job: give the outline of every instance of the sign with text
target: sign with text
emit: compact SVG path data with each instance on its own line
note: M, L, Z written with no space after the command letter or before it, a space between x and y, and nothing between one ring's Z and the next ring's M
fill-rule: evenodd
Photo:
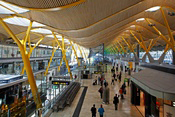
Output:
M69 85L70 83L70 81L65 81L57 80L53 80L52 83L54 85Z

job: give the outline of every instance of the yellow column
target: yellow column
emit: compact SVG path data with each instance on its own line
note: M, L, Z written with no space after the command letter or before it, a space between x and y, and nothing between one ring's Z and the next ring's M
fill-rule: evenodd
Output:
M82 48L83 53L85 58L85 61L87 61L87 59L84 49Z
M168 41L164 35L154 26L151 27L160 35L160 38L161 36L163 40L168 44L169 44L169 46L173 49L171 50L175 51L174 44L173 44L169 41ZM150 25L151 23L146 17L145 19Z
M115 46L118 50L118 51L121 55L122 53L120 49L116 44Z
M59 65L58 67L58 71L60 71L60 68L62 65L63 58L62 60L61 58L60 63L60 67Z
M121 45L118 41L118 43L121 47L123 50L125 54L126 52L126 51L123 45Z
M64 36L62 36L62 47L56 36L53 31L52 34L53 35L55 40L61 48L62 52L62 57L66 64L67 70L68 68L68 72L70 75L71 80L73 77L72 76L72 72L71 74L70 68L68 62L66 58L66 53L64 45Z
M148 51L146 47L144 47L144 46L140 41L133 33L131 30L130 32L132 35L137 41L142 48L148 53Z
M52 54L49 61L48 65L44 74L46 76L48 73L48 71L50 67L50 65L52 61L54 54L58 48L59 47L58 45L55 49L55 42L53 42L53 45Z
M26 66L26 71L29 83L30 83L32 94L34 98L35 104L36 102L36 107L37 109L42 108L42 104L39 93L38 92L38 91L34 77L31 66L30 65L30 61L28 57L28 55L24 48L24 44L22 43L21 42L14 34L7 25L2 19L3 18L0 18L0 22L3 27L6 31L12 38L17 44L20 50L21 55L23 60L24 66Z
M76 57L76 58L78 65L79 66L80 66L80 62L79 62L77 54L75 49L72 43L73 42L69 40L70 44L71 45L73 50Z
M163 7L160 8L164 21L164 22L167 28L168 32L170 38L172 43L175 44L173 35L172 34L171 30L166 17L164 12L162 8Z
M43 36L34 46L35 47L31 47L30 41L29 43L30 51L28 53L28 58L30 58L32 52L39 44L44 38ZM21 73L21 75L23 75L25 70L25 66L23 66ZM30 39L29 38L29 40L30 40Z
M63 58L66 64L67 70L68 68L68 72L70 75L71 80L72 78L72 74L70 70L69 63L68 65L68 60L66 58L66 54L64 42L64 36L62 36L62 48Z
M126 41L126 40L123 36L122 39L127 45L130 49L130 51L134 53L134 51L130 43Z
M83 55L81 49L79 45L77 45L79 50L82 57L83 59Z

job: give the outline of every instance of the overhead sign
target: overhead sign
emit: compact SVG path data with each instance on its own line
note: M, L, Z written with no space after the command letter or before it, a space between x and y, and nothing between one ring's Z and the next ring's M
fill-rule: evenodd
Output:
M58 80L60 81L56 80L55 80L51 82L53 83L51 84L56 85L69 85L70 83L70 81L64 81Z

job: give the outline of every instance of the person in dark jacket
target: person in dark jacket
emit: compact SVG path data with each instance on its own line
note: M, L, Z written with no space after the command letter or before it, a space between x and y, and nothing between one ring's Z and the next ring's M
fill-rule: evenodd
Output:
M117 93L114 97L113 103L115 107L115 110L118 110L118 106L119 100L117 95Z
M101 87L98 91L100 94L101 99L102 99L103 93L103 86L101 86Z
M116 74L114 72L113 76L115 80L116 78Z
M96 112L95 103L91 109L92 117L96 117Z

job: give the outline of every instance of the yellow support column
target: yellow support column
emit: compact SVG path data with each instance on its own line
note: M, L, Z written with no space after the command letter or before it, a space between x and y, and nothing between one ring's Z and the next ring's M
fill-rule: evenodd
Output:
M118 49L118 53L122 54L121 50L120 49L117 45L114 46Z
M0 22L3 27L6 31L12 38L17 44L20 50L20 51L24 65L25 67L26 65L26 71L29 83L30 83L30 85L33 97L36 104L36 107L37 109L42 108L42 104L39 93L38 92L38 91L34 77L30 63L30 61L28 57L28 55L24 48L24 44L22 43L21 42L10 29L7 25L2 19L3 18L0 18Z
M60 71L60 68L62 65L63 58L62 60L61 58L60 63L60 67L59 65L58 67L58 71Z
M148 50L149 52L152 48L152 46L153 48L156 43L157 43L158 39L154 39L156 40L152 40L154 41L152 45L149 46Z
M79 45L77 45L79 50L82 57L83 59L83 55L81 49Z
M154 26L151 27L160 35L160 38L161 36L163 40L168 44L169 44L169 46L173 49L171 50L175 51L174 44L167 40L165 36ZM145 20L149 23L147 24L152 24L146 17Z
M62 48L63 58L66 64L67 70L68 68L68 72L70 75L71 80L73 78L72 75L71 71L70 70L69 63L68 65L68 60L66 58L66 54L64 42L64 36L62 36Z
M82 48L83 53L85 58L85 61L87 61L87 59L84 49Z
M172 43L175 44L173 35L172 34L171 30L166 17L164 12L162 8L163 7L160 8L164 21L164 22L167 28L168 32L170 38Z
M150 50L151 46L153 42L153 39L151 39L150 43L147 50Z
M121 47L123 50L125 54L126 52L126 51L123 45L121 45L118 41L118 43Z
M46 76L47 76L49 68L50 68L50 65L52 61L54 54L58 48L59 47L58 45L55 49L55 42L53 42L53 45L52 54L49 61L48 65L44 74Z
M70 68L68 62L66 58L66 53L64 45L64 37L62 35L62 47L56 36L53 31L52 34L53 35L55 40L61 48L62 52L62 57L66 64L67 70L68 68L68 72L70 75L70 79L74 78L72 76L72 72L71 74Z
M30 51L28 53L28 58L30 58L32 52L39 44L44 38L43 36L34 46L35 47L31 47L30 41L29 42ZM25 66L23 66L21 73L21 75L23 75L25 70ZM30 38L28 39L30 40Z
M142 48L147 52L148 52L147 48L145 47L144 46L140 41L134 34L131 30L130 32L132 35L137 41Z
M80 62L79 62L77 54L75 49L72 43L73 42L69 40L70 44L71 45L73 50L76 57L76 58L78 65L79 66L80 66Z
M134 51L130 43L126 41L126 40L123 36L122 39L127 45L130 49L130 51L134 53Z

